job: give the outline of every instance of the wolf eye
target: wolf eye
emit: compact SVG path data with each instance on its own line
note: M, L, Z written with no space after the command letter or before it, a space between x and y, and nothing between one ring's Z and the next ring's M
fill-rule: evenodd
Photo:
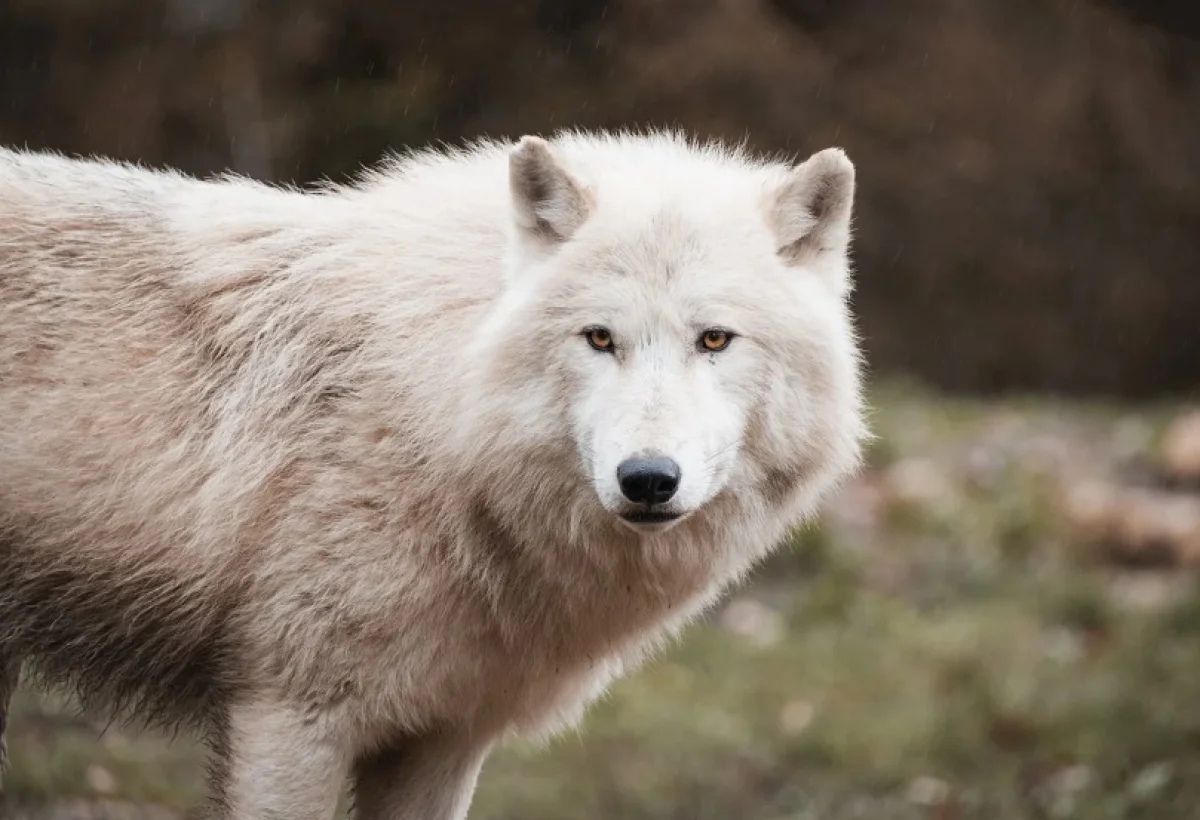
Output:
M733 336L730 332L717 328L711 328L702 333L700 339L700 344L702 348L710 352L718 352L724 350L730 343Z
M591 347L597 351L606 352L611 352L613 345L613 340L610 331L602 327L592 327L584 330L584 335Z

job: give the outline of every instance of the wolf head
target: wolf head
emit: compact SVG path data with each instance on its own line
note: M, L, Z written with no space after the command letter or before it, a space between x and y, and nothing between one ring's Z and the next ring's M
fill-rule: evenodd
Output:
M795 515L856 465L865 431L861 415L858 353L846 303L855 169L841 150L828 149L795 166L760 163L718 146L700 147L673 135L599 137L568 135L551 142L525 136L507 153L512 223L504 294L478 339L489 354L486 404L509 447L544 453L570 449L570 474L537 478L546 509L590 506L642 534L657 534L704 513L720 495L735 495L754 515ZM567 505L553 493L573 494Z

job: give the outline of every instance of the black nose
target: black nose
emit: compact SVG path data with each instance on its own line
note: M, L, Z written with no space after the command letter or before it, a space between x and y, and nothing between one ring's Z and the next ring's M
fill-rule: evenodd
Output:
M680 466L672 459L661 457L631 458L619 464L617 470L617 477L622 493L631 502L650 505L665 503L671 499L677 491L681 476Z

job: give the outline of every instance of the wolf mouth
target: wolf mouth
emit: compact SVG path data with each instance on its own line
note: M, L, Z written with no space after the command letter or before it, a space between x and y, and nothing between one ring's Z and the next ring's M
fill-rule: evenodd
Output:
M643 510L637 510L623 513L620 516L627 522L638 524L667 523L679 519L683 515L680 513L665 511Z

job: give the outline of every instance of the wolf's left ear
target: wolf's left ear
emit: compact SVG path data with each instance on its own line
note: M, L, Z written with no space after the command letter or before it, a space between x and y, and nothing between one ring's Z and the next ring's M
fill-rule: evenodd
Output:
M584 186L568 172L559 161L548 142L538 137L524 135L509 155L510 184L517 226L525 236L544 249L549 250L567 240L585 221L591 210L590 198Z
M846 258L849 247L855 184L855 168L844 152L835 147L817 153L791 170L771 194L769 202L769 223L775 233L779 255L788 265L807 267L830 278L830 283L841 290L848 288Z

